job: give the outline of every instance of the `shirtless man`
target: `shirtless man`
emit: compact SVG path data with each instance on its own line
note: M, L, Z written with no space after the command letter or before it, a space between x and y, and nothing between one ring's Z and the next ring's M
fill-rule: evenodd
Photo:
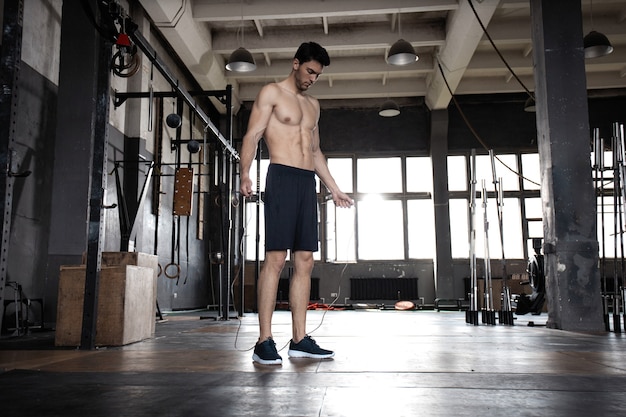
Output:
M257 298L260 336L254 350L253 361L266 365L282 363L282 358L277 352L271 328L280 274L285 264L287 251L291 249L294 272L290 283L289 298L292 315L292 336L288 353L289 357L331 358L335 352L321 348L306 333L306 315L310 294L311 273L314 265L313 254L318 248L317 202L314 175L318 176L331 193L334 203L340 207L351 207L354 201L347 195L340 191L327 166L325 158L319 147L320 143L318 123L320 112L319 102L306 93L331 62L325 49L316 43L308 42L301 45L295 55L290 75L281 82L269 84L262 88L254 103L240 153L241 181L240 192L246 197L252 195L252 183L249 173L259 141L263 136L269 150L270 162L267 177L264 203L266 232L266 251L264 264L259 277Z

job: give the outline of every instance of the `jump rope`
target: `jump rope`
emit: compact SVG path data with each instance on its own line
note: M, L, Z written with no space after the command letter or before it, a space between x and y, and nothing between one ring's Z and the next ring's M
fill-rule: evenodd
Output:
M327 313L334 305L341 296L341 281L349 262L346 262L343 267L340 275L338 289L336 297L332 301L325 309L324 313L323 313L319 323L315 328L306 334L312 334L322 326ZM256 347L256 342L252 347L245 349L237 347L238 338L242 324L241 317L237 317L239 322L234 342L234 349L240 352L247 352L252 350ZM241 272L241 267L237 270L237 274L230 287L231 296L234 300L234 285L239 280ZM283 351L290 343L288 340L277 352ZM244 240L241 240L239 251L243 256L243 248ZM354 231L349 238L347 245L349 246L354 236ZM244 237L248 226L249 220L245 223L244 230Z

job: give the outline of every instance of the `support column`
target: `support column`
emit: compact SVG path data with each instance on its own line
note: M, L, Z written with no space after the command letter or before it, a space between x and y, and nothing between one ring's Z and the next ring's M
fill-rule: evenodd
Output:
M431 112L431 138L430 143L433 178L433 198L434 208L436 259L434 259L436 299L455 299L455 288L451 250L451 241L449 203L447 159L448 149L448 112L446 108L442 110L435 110Z
M532 37L535 68L538 145L539 149L544 229L544 249L547 285L548 327L577 331L603 331L602 306L598 265L598 245L596 231L595 193L592 182L590 162L590 137L583 46L581 3L564 0L531 0Z
M15 143L18 109L18 90L19 70L21 59L23 12L23 0L6 0L4 4L2 25L3 33L0 57L0 81L1 85L0 100L0 225L1 229L0 248L0 325L3 321L4 309L4 290L7 282L8 260L10 241L13 198L14 168L11 158ZM19 306L15 306L16 316Z
M102 205L106 183L106 172L105 168L108 128L110 80L109 64L111 55L111 42L101 38L93 23L87 17L84 9L73 2L65 2L62 11L61 44L56 140L54 157L53 188L47 274L49 298L55 300L59 275L59 266L63 264L79 264L84 253L86 258L85 296L83 314L81 348L91 350L94 346L103 219ZM95 15L99 16L99 1L92 0L87 3Z

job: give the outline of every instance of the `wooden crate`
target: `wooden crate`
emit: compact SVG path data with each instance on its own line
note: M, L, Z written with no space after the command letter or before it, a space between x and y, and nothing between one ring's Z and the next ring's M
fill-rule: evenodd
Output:
M96 330L95 345L100 346L120 346L153 337L154 331L156 296L156 279L152 268L130 265L108 267L104 265L101 269L98 296ZM81 339L86 268L82 266L61 266L59 280L58 302L55 341L55 346L79 346Z
M133 265L151 268L153 273L156 284L159 273L159 269L158 256L139 252L102 252L101 257L101 267ZM155 283L153 288L155 292L150 296L154 298L154 308L152 317L155 318L152 322L151 327L151 334L153 335L155 331L156 320L156 314L157 287ZM86 262L86 254L83 254L83 258L82 260L83 266Z

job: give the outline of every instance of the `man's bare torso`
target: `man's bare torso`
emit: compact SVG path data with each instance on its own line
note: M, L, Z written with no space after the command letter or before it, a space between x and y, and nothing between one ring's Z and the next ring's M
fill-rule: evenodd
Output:
M286 89L278 83L268 86L271 90L267 93L272 95L273 109L265 131L265 140L269 150L271 162L314 171L313 151L319 144L314 133L316 128L319 115L319 109L315 99L305 94L296 94Z

